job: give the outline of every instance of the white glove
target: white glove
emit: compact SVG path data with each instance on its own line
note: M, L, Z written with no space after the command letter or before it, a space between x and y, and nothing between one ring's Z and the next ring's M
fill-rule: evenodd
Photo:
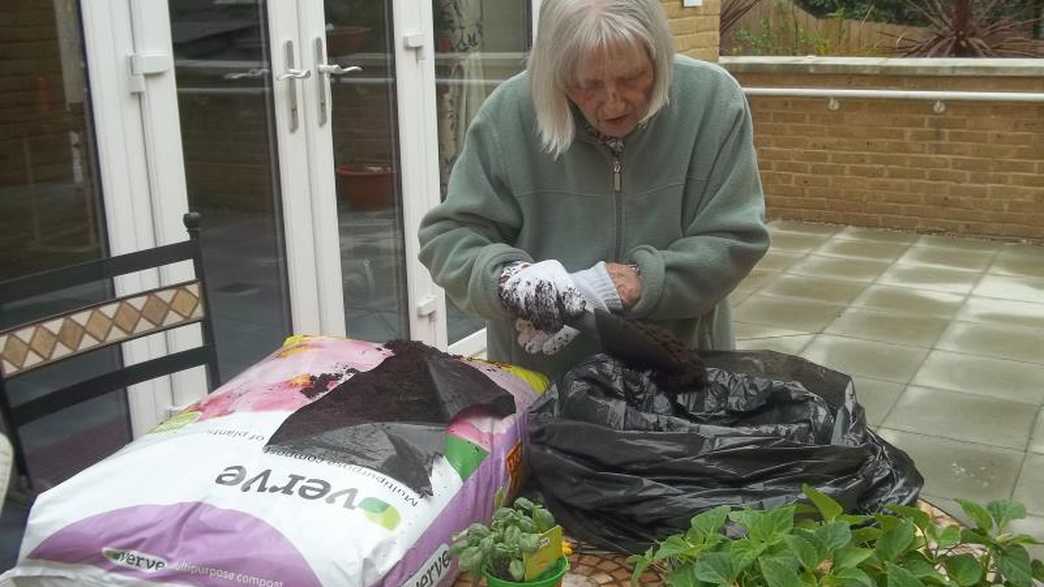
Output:
M592 311L596 308L608 311L614 310L619 311L624 307L604 263L600 262L591 268L568 274ZM521 318L516 320L515 327L518 333L517 342L530 354L555 354L572 342L581 332L567 325L555 332L551 333L536 328L530 321Z
M554 333L548 333L533 326L530 321L520 318L515 321L515 327L518 334L517 339L518 343L527 352L531 354L539 354L552 355L557 353L570 343L580 334L579 330L567 325Z
M556 332L562 328L566 322L588 310L588 304L572 279L561 263L555 260L547 260L535 264L519 263L510 265L502 271L498 286L498 294L505 307L519 318L527 320L535 327L546 332Z
M593 308L598 308L607 311L618 312L623 310L623 304L615 285L609 273L605 262L600 262L589 268L569 274L585 299Z

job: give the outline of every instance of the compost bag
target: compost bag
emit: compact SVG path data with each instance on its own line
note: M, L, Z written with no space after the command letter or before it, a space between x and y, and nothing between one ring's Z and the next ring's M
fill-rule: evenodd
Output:
M550 510L574 537L601 547L624 552L643 552L656 540L688 529L691 516L721 505L769 508L799 500L804 482L840 501L850 512L871 513L890 503L910 504L916 500L923 481L910 458L869 430L849 377L794 356L769 351L701 353L706 370L706 386L668 389L654 371L635 369L605 354L591 357L562 376L553 390L531 408L528 454L531 473Z
M448 552L453 535L475 523L489 523L496 506L517 492L523 477L523 434L526 409L547 389L546 377L515 367L448 355L415 342L378 343L334 337L291 336L283 346L210 393L200 390L201 399L107 458L38 496L29 515L17 565L0 575L0 586L37 587L448 587L457 575L457 561ZM344 460L331 442L321 455L265 448L272 436L301 411L320 403L323 413L349 427L388 422L388 443L402 441L403 453L440 451L426 474L427 457L421 456L417 474L430 479L431 494L423 497L378 469L352 464L370 448L394 459L389 446L344 444ZM418 446L406 430L395 432L398 417L414 427L439 428L426 446ZM352 442L330 420L313 430L318 441ZM307 422L296 421L289 432L307 430ZM447 424L436 424L454 411L459 414ZM370 393L370 403L348 396ZM500 392L487 395L487 382ZM347 403L360 411L345 413Z

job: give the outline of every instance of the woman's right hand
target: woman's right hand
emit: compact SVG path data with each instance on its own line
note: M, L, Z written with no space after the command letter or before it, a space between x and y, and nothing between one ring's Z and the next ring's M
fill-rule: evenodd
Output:
M557 260L547 260L533 264L521 262L506 266L501 274L498 285L498 294L505 307L517 317L528 321L536 328L545 332L554 333L562 329L566 322L588 311L588 304L565 268Z

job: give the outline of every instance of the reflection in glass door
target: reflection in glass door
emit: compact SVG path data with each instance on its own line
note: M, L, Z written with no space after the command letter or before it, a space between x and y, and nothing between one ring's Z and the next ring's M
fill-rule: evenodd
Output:
M105 257L108 251L94 133L78 2L72 0L17 2L0 6L0 20L15 26L0 26L0 251L0 281ZM108 455L132 439L127 394L119 390L42 419L20 429L31 477L38 488L47 488ZM71 359L45 373L25 375L7 387L12 403L17 405L55 387L83 380L119 366L119 349L109 349L108 356L99 360L99 354ZM106 281L0 308L0 329L98 301L112 294L112 282Z
M180 0L169 2L189 207L204 214L202 241L222 376L230 378L279 346L291 330L287 260L274 99L275 83L271 55L284 52L278 45L273 53L269 32L267 2L215 2L211 0ZM279 63L277 73L284 71Z
M526 54L530 47L530 0L503 0L496 2L477 0L432 0L435 23L438 138L441 183L444 197L449 174L462 146L468 125L482 103L497 85L524 69ZM448 342L455 343L484 328L484 323L479 319L460 310L447 299Z
M408 300L405 272L406 262L397 116L397 88L391 0L326 0L325 5L325 26L326 56L317 55L317 61L326 65L323 75L330 81L330 120L333 149L341 270L347 334L351 337L379 342L409 337Z

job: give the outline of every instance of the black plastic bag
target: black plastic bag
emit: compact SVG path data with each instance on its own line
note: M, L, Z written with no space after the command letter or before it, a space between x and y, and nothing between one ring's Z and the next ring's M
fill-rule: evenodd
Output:
M720 505L769 508L799 500L804 482L839 500L850 511L870 513L889 503L912 504L924 481L909 457L867 429L863 409L856 401L851 378L796 357L770 351L705 353L701 356L707 368L707 388L699 390L662 390L647 371L637 371L606 355L595 355L565 374L548 394L531 408L528 454L530 470L549 508L573 537L601 547L624 552L643 552L656 540L688 529L691 516Z

